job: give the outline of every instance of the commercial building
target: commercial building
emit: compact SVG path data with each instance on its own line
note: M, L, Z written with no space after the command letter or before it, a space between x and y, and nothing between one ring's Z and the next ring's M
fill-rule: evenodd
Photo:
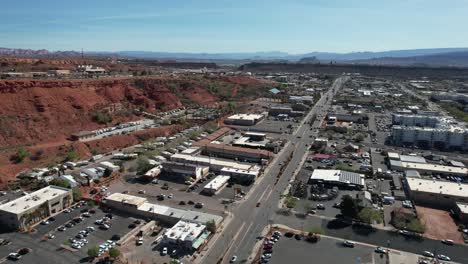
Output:
M207 183L203 189L203 192L210 195L213 195L217 193L223 189L227 184L231 177L230 176L220 175L212 179L208 184Z
M423 163L409 162L405 162L394 160L390 160L390 166L392 170L401 171L401 172L409 170L413 170L417 171L422 174L434 174L449 175L453 175L465 177L468 175L468 168L449 166L441 165L437 164Z
M468 184L463 184L445 181L440 181L411 177L407 177L404 186L408 195L416 204L430 207L439 208L447 210L452 209L456 206L456 203L468 203Z
M3 228L10 230L19 230L26 231L33 225L47 218L60 212L71 205L73 201L72 190L66 188L55 186L48 186L11 201L0 206L0 222Z
M161 243L165 244L186 250L197 250L200 246L204 244L210 233L206 228L206 225L198 223L194 223L182 220L179 220L172 228L168 229L164 234L163 239Z
M455 93L451 92L450 93L444 92L439 92L441 93L436 93L431 95L431 99L441 101L446 101L444 100L452 101L456 101L461 103L466 104L468 103L468 94L459 93Z
M77 70L86 74L93 75L99 74L103 74L107 71L104 68L92 65L79 65Z
M250 170L246 170L235 168L226 167L221 169L220 174L229 176L234 180L239 183L247 183L247 184L252 182L257 178L259 174L259 170L255 168L256 169Z
M289 103L299 103L308 105L312 105L314 102L314 97L312 96L290 96L289 99Z
M265 116L264 114L234 114L236 115L229 116L225 121L226 124L239 125L246 126L250 126L254 125L262 120Z
M174 154L171 158L172 161L185 164L192 164L201 166L205 166L209 167L210 171L219 172L226 167L235 168L245 170L260 170L260 168L256 165L249 164L245 163L241 163L233 161L224 160L205 156L194 156L186 154L182 154Z
M167 161L162 163L162 174L175 178L182 178L183 181L185 181L189 178L196 180L200 179L204 177L208 174L209 170L209 166L203 166L192 164L175 162L173 161Z
M275 155L271 152L266 150L246 148L226 145L222 144L211 143L205 140L197 142L193 145L200 147L202 154L209 156L216 157L239 160L243 160L253 162L260 162L263 160L268 160Z
M222 221L222 217L217 215L205 213L197 211L191 211L174 208L149 202L146 198L120 193L114 193L103 199L105 205L111 208L131 214L160 221L169 224L174 224L181 220L194 223L204 224L209 221L213 220L217 225Z
M346 188L357 189L365 189L365 178L364 174L360 174L346 171L338 170L315 169L312 174L309 180L311 184L319 183Z
M277 116L281 114L285 114L289 116L292 114L290 113L294 110L290 107L271 107L269 110L268 114L271 116Z

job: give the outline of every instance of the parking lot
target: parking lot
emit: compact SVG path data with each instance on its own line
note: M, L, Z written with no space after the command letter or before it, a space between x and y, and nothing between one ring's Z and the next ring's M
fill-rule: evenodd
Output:
M326 237L322 237L320 241L316 243L310 243L303 240L298 240L293 237L289 238L283 236L273 247L273 251L271 259L268 263L277 264L289 263L293 261L297 263L310 263L310 262L323 264L346 263L369 263L382 264L386 263L386 256L381 257L380 254L374 253L374 248L372 247L356 244L354 248L349 248L342 245L343 241Z
M215 196L213 197L202 195L196 192L186 192L187 185L161 180L159 180L158 184L148 183L143 183L129 179L123 179L123 180L112 185L109 189L110 193L121 192L127 192L128 194L135 195L147 198L149 202L154 202L159 204L181 209L192 210L199 210L208 213L220 214L224 210L224 206ZM204 204L203 208L195 209L192 203L202 203ZM163 188L165 182L169 188L167 190ZM164 195L165 199L158 198L159 195ZM201 191L203 187L199 187L196 191ZM172 198L167 198L171 195L172 193Z
M31 233L10 233L2 234L2 238L9 239L13 243L0 247L0 252L1 256L7 256L10 252L15 252L22 248L28 248L32 251L21 258L21 263L75 263L87 259L87 250L91 247L98 246L106 241L111 239L114 235L121 237L132 229L128 227L135 219L125 216L112 213L112 219L109 221L111 225L108 230L101 230L95 221L104 217L106 213L99 209L96 210L94 214L90 213L88 217L83 217L83 220L72 227L66 227L66 230L62 231L57 230L60 226L64 226L72 220L80 216L81 212L89 209L87 205L68 213L61 213L54 217L55 220L46 225L40 224L36 227L35 231ZM92 226L95 230L82 239L77 239L76 236L79 232L87 228ZM87 243L83 245L80 249L75 249L71 247L72 244L71 239L82 240L86 239ZM53 234L54 238L48 238L48 234Z

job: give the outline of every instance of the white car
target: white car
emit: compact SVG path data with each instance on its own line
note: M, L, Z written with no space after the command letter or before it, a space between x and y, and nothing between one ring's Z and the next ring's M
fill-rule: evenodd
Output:
M48 225L51 223L49 221L45 220L41 222L41 225Z
M164 247L162 251L162 255L167 255L168 251L167 247Z
M451 259L451 258L445 255L441 254L440 254L436 256L438 257L437 258L440 260L446 261L450 261Z
M9 259L14 260L19 260L21 257L21 255L17 253L10 253L8 256Z
M72 244L72 248L79 249L82 247L81 244L77 243L73 243L75 244Z
M138 240L136 242L137 245L142 245L144 241L142 237L138 238Z
M423 254L423 256L429 257L433 258L434 257L434 253L433 253L429 251L424 251Z

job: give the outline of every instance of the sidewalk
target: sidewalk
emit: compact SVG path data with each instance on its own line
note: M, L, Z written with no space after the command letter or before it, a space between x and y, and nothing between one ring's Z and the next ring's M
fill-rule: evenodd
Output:
M226 210L227 215L224 219L220 226L218 228L216 232L209 240L202 250L201 252L198 252L189 257L184 258L184 262L196 264L200 264L204 263L203 260L205 255L209 252L212 247L222 235L225 227L226 228L227 227L234 217L234 215Z

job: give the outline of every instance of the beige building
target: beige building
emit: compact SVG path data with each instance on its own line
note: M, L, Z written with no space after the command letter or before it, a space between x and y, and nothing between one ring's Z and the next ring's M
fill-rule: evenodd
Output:
M411 177L406 177L406 191L414 202L419 205L448 210L453 209L456 205L456 203L468 203L468 184L462 184L453 182L424 179Z
M55 186L48 186L46 187L4 204L0 206L0 223L4 229L13 230L26 230L33 225L47 218L60 212L71 205L73 201L72 190L66 188Z

